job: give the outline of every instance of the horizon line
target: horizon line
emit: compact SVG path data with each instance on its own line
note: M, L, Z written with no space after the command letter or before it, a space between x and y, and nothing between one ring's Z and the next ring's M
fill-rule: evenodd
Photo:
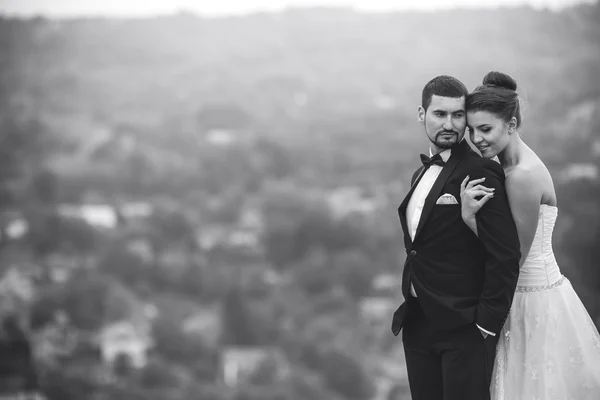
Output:
M523 3L519 4L491 5L480 4L474 5L464 5L430 8L414 7L378 9L374 9L352 6L290 6L273 9L262 9L223 13L205 13L184 7L168 11L158 11L151 13L67 13L50 14L42 12L7 12L0 9L0 18L24 19L72 20L83 19L150 19L183 15L187 15L204 19L220 19L237 18L261 15L278 15L296 12L324 11L333 12L347 12L366 15L383 15L407 13L430 13L454 11L480 11L503 10L530 9L541 11L561 12L565 10L588 6L597 5L599 0L584 0L580 2L559 7L551 7L547 5L539 5Z

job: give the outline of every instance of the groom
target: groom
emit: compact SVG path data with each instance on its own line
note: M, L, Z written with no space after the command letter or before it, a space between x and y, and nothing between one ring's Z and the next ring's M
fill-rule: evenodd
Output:
M510 211L504 187L504 174L500 165L494 161L484 159L471 150L464 137L466 125L465 98L468 93L464 84L451 76L438 76L424 86L418 117L429 140L429 156L421 154L422 166L413 174L410 190L398 209L407 255L403 271L402 290L405 301L393 315L392 330L395 336L404 328L403 340L412 400L489 400L489 389L497 339L510 308L518 277L520 253L517 231ZM494 189L494 195L477 214L478 238L461 219L460 184L467 175L472 179L485 178L484 185Z

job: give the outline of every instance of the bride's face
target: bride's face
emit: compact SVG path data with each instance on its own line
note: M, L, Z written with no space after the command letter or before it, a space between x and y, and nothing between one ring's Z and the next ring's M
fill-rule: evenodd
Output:
M478 149L484 158L493 158L505 149L509 142L509 124L491 112L485 111L469 111L467 114L467 123L470 140Z

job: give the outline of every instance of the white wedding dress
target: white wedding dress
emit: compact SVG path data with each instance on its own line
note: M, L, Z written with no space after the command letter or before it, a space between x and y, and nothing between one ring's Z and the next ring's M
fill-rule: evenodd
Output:
M600 336L583 304L570 283L561 273L552 251L552 235L558 210L555 206L541 205L537 228L533 244L525 263L521 268L518 283L511 310L499 338L491 386L491 400L600 400Z

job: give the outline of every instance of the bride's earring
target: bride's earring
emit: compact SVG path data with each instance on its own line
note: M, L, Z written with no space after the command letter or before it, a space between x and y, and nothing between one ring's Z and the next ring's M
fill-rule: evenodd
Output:
M509 120L509 126L508 133L512 135L514 133L515 133L518 123L518 121L514 118L512 118L510 122Z

